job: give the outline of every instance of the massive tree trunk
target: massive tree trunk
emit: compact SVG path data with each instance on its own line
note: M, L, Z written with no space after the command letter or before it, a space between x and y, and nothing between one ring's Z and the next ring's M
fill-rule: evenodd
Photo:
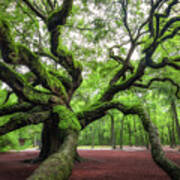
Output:
M41 164L39 168L35 170L33 174L27 179L29 180L67 180L71 174L73 166L76 153L76 149L78 137L78 133L76 131L70 130L66 130L66 134L63 142L61 146L57 152L51 155Z
M47 158L50 155L58 151L59 148L63 141L64 136L62 131L58 128L58 121L56 122L52 121L54 122L46 121L48 122L43 123L43 128L41 138L41 148L39 156L39 160L43 160Z

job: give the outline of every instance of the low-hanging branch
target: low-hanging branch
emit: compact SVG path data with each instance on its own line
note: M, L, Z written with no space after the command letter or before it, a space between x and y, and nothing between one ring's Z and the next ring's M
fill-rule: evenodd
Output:
M117 101L111 101L102 103L100 100L99 102L97 102L92 105L86 110L79 112L76 113L76 115L78 118L81 124L82 128L86 127L87 125L100 118L106 115L108 110L113 109L117 109L119 108L125 114L133 114L133 111L129 110L130 109L119 102Z
M50 111L43 111L41 112L27 113L19 112L21 113L16 113L16 115L15 115L11 118L10 119L8 122L1 126L0 127L0 135L4 135L12 131L19 129L28 125L38 124L42 122L43 122L49 118L51 114Z
M89 110L86 110L82 112L77 114L77 116L81 122L82 127L86 126L93 121L105 115L107 111L114 108L120 111L125 115L130 114L134 114L138 115L142 123L144 128L148 133L151 146L152 157L157 164L162 168L163 168L168 175L173 179L178 180L177 177L180 177L180 168L178 165L171 161L166 157L161 145L158 131L155 125L152 123L150 118L147 113L144 109L140 104L132 105L124 105L116 101L110 101L112 102L108 102L97 104L92 105Z

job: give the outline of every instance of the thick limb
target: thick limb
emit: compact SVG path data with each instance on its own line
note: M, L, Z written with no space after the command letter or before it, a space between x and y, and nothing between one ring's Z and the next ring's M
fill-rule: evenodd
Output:
M58 151L63 142L64 138L64 133L58 127L58 121L55 122L53 119L53 121L47 120L47 121L43 123L43 126L41 138L41 142L42 144L40 153L38 158L41 160L43 160L45 159L52 154Z
M67 180L71 174L72 168L73 168L74 160L76 149L77 142L78 138L78 133L74 131L70 130L67 130L67 133L63 143L58 152L52 155L40 165L40 167L34 171L33 175L28 178L28 180Z
M125 114L135 114L139 116L141 120L145 130L147 131L151 145L151 152L153 160L155 161L157 165L161 168L174 180L179 180L180 174L180 168L178 165L171 161L166 157L161 145L157 128L154 125L151 121L148 115L140 105L128 106L126 106L116 101L110 101L112 102L97 103L91 106L89 109L77 114L77 116L79 119L83 128L84 127L86 126L97 119L98 118L103 117L109 109L113 109L113 108L117 109Z
M9 66L2 62L0 62L0 79L10 86L16 94L17 95L18 95L20 99L24 99L24 100L32 102L38 104L47 104L50 102L55 101L57 100L56 96L49 93L46 93L39 91L35 89L25 81L25 79L18 73L13 70Z
M50 114L50 112L48 111L44 111L42 112L38 112L31 114L33 113L18 113L11 118L10 119L8 122L1 126L0 127L0 135L4 135L8 133L17 129L19 129L28 125L41 123L42 122L49 118Z
M146 112L142 109L144 108L135 108L135 110L140 118L144 127L144 129L148 132L149 138L151 145L151 154L153 159L159 167L160 167L170 176L172 180L180 180L180 167L176 164L170 160L166 157L161 145L159 137L159 134L157 128L153 124L150 119Z

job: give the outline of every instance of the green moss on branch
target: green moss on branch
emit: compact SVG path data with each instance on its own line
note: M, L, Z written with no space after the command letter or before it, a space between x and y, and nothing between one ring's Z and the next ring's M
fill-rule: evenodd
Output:
M64 106L60 105L55 106L53 108L53 112L57 114L59 119L60 119L59 126L59 128L64 130L68 129L72 129L73 130L79 131L81 130L81 126L79 122L79 121L74 113Z

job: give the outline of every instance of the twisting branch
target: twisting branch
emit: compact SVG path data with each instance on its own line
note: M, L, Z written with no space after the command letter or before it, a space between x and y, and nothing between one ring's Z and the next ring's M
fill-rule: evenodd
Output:
M172 38L176 35L177 35L180 30L180 27L178 27L174 29L172 33L170 33L167 35L161 38L161 39L158 43L158 44L164 42L162 41L166 41L168 39Z
M147 54L146 61L147 66L148 66L155 69L164 68L162 67L168 66L173 67L175 69L179 70L180 68L180 66L177 64L175 63L178 62L180 60L180 56L174 57L169 57L171 58L165 57L161 60L163 61L159 63L154 63L152 59L148 57L148 56Z
M107 102L98 104L98 103L91 106L89 110L78 113L77 112L77 117L79 118L82 125L82 127L86 126L93 121L107 114L105 112L111 109L116 109L120 111L126 115L127 114L134 114L138 115L142 123L145 130L148 134L151 145L151 151L153 160L173 179L178 180L178 177L180 177L180 168L178 165L171 161L166 157L161 145L158 131L156 127L152 122L148 114L144 109L143 107L138 104L131 106L122 104L116 101L110 101L112 102Z
M26 47L22 45L16 45L13 38L12 37L10 27L6 24L8 23L1 20L0 20L2 24L0 28L0 37L1 35L0 43L0 47L2 54L3 59L6 63L13 64L17 65L16 64L20 65L22 64L30 68L32 72L36 75L41 83L45 88L49 89L55 94L59 96L61 96L62 102L66 103L67 101L67 95L64 87L61 81L51 74L50 74L46 68L41 62L39 58L36 54L32 52ZM11 71L9 67L6 66L6 69L8 69L8 71ZM1 62L1 67L5 66L5 63L4 66ZM22 79L21 81L22 85L24 83ZM6 80L6 79L7 78L3 79ZM12 87L15 88L15 86ZM17 91L20 92L20 90ZM13 73L12 71L11 74Z
M52 54L58 58L58 62L57 60L56 62L64 67L72 78L73 82L71 92L72 93L81 84L82 80L81 71L82 71L82 67L80 63L74 59L72 52L69 51L62 43L61 34L62 36L63 27L66 23L67 18L69 15L72 8L73 0L64 0L62 5L63 6L59 8L52 12L48 18L47 24L49 32L50 32L51 39L50 40L51 46L51 50Z
M163 1L161 0L157 0L156 2L152 1L151 2L151 8L149 16L149 22L148 27L149 25L149 31L152 37L153 37L155 33L154 24L154 19L153 18L155 14L155 12Z
M29 0L22 0L33 12L45 22L46 20L46 16L44 15L37 9L31 4Z
M0 79L9 85L20 99L25 99L23 100L38 104L48 104L51 102L57 103L57 97L51 94L50 94L35 90L31 85L27 84L27 83L21 75L20 75L5 64L1 62L0 63Z
M178 17L174 17L172 18L168 21L167 22L162 29L160 33L160 37L162 37L166 31L167 31L169 27L173 25L175 23L179 21L180 21L180 16Z
M129 69L131 73L133 73L134 69L134 68L130 63L130 59L137 44L131 44L131 46L127 54L126 58L122 58L121 56L114 55L113 49L115 48L119 48L119 49L124 45L128 44L131 41L126 41L119 45L116 45L110 48L109 51L109 56L113 59L122 64L123 66L115 75L111 80L110 83L110 85L112 85L118 81L122 76L124 81L126 78L126 73Z
M122 8L124 15L123 19L123 23L127 31L131 41L132 43L134 41L131 31L128 25L128 15L127 11L128 5L128 1L126 0L122 0L121 3Z
M121 83L117 84L110 85L107 89L103 94L100 99L100 101L107 101L111 100L116 93L123 90L130 88L134 82L141 78L144 74L145 68L147 67L146 64L145 59L141 59L137 69L135 73L130 76L131 77Z
M171 32L166 35L165 34L165 33L172 24L178 21L179 21L179 16L177 16L169 19L171 20L167 21L166 22L166 18L170 16L170 13L174 5L178 4L178 0L172 0L168 5L163 14L155 13L155 12L161 5L166 3L168 2L160 0L153 4L153 5L151 8L149 19L149 31L151 35L150 40L147 41L147 45L145 49L143 51L146 55L147 63L148 65L148 62L151 58L153 54L157 48L159 44L166 40L174 37L178 32L180 28L178 26L171 30L173 32ZM162 28L160 27L163 26Z
M180 99L180 95L178 95L180 91L180 86L175 82L171 79L169 78L155 78L151 79L147 84L134 83L133 86L137 86L136 87L148 89L151 85L152 83L156 81L161 82L169 81L172 85L176 87L176 93L175 94L178 99Z
M1 126L0 127L0 135L4 135L12 131L19 129L28 125L34 124L38 124L42 122L43 122L49 118L51 113L48 111L42 111L44 112L28 113L18 113L11 118L10 119L8 122Z

